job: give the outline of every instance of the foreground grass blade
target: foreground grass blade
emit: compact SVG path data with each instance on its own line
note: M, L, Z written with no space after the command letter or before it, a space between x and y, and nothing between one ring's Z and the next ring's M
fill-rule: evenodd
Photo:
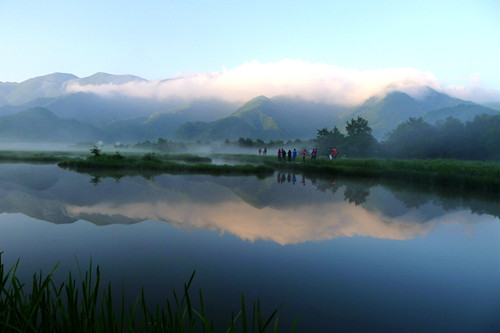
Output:
M249 319L247 314L244 296L241 293L241 309L236 315L232 311L231 320L225 329L215 329L214 324L207 316L202 291L199 291L200 311L194 308L189 291L195 275L195 271L184 285L182 298L173 290L175 308L172 308L170 300L166 299L166 309L156 305L154 313L149 310L143 288L128 312L125 308L124 288L122 291L121 303L117 309L114 304L111 283L101 289L101 273L99 265L94 268L91 260L88 270L83 275L78 264L81 282L77 282L72 273L68 273L67 281L57 286L53 278L59 263L46 277L41 273L33 275L31 291L27 292L26 287L16 276L19 260L7 271L2 262L2 252L0 252L0 332L122 332L235 332L241 317L241 331L245 333L249 332ZM253 302L252 331L265 332L275 317L273 329L277 333L278 325L277 310L273 311L265 321L260 309L260 300L257 300L257 307ZM292 329L296 332L298 317Z

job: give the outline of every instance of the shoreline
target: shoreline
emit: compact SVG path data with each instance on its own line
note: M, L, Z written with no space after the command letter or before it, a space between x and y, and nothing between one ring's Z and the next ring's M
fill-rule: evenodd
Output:
M198 174L265 177L277 172L301 173L321 177L342 177L384 180L462 189L500 193L500 163L493 161L470 161L439 159L411 160L367 158L341 158L333 160L323 157L313 160L309 158L304 162L300 158L296 162L280 161L274 156L264 156L245 154L214 154L210 156L191 154L122 153L109 154L105 152L95 157L84 151L0 151L0 163L15 163L56 164L60 167L78 172L89 173L98 172L104 174L108 171L125 175L157 174L167 173L176 174ZM223 163L212 164L212 158ZM224 164L226 160L232 164Z

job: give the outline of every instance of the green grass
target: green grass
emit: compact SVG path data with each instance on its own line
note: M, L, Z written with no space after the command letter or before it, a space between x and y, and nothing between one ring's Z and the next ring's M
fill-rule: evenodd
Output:
M268 315L263 315L259 299L252 304L252 311L248 313L243 293L241 297L241 308L236 314L232 313L231 321L224 326L217 326L207 315L201 290L198 293L197 297L193 298L190 288L195 274L194 272L179 294L173 289L173 299L167 299L164 306L157 305L153 308L148 307L144 294L144 287L138 295L134 304L126 310L123 291L120 304L114 303L111 284L102 285L99 266L94 270L92 263L87 271L77 280L70 271L65 282L58 284L53 280L57 266L47 275L33 273L31 290L27 290L26 286L16 275L19 261L9 269L4 268L0 254L0 332L237 332L276 332L278 327L278 311L274 310ZM297 329L298 317L292 328L292 333ZM195 308L194 303L200 304Z
M10 151L6 150L4 151L0 151L0 162L19 162L42 163L58 163L67 158L84 158L89 156L89 151ZM135 158L141 158L145 156L152 155L158 160L167 161L173 161L189 163L211 163L211 158L208 157L185 153L158 154L152 153L138 153L134 152L120 153L116 152L112 156L119 156ZM101 153L105 156L110 156L109 154Z
M72 158L64 159L57 164L61 167L66 168L80 172L86 172L94 170L120 170L140 172L143 171L178 173L197 173L217 175L248 175L267 176L272 174L274 170L270 166L245 164L235 165L216 165L205 163L181 163L170 161L165 161L153 154L145 154L142 158L130 157L125 157L121 155L103 155L96 157L93 156L85 159L79 158Z
M316 176L368 178L401 181L416 184L424 183L434 186L468 189L479 191L500 192L500 163L495 162L448 160L444 159L420 160L377 159L373 158L369 159L344 158L331 161L325 158L314 160L307 159L305 163L301 160L296 162L279 162L274 158L264 157L262 163L277 170L291 172L299 172Z
M115 177L142 175L155 175L163 173L182 174L193 173L219 175L255 175L259 177L269 176L275 171L287 171L327 177L357 177L399 181L411 184L426 184L434 186L457 188L464 190L484 191L500 193L500 163L494 162L449 160L442 159L426 160L418 160L342 158L331 161L323 156L314 161L307 157L305 164L300 156L295 163L286 161L279 162L273 154L265 156L246 154L213 154L214 157L231 161L231 165L213 165L210 158L191 154L120 153L110 154L103 154L97 157L89 156L89 152L56 152L0 151L0 162L57 163L61 167L102 177L111 175Z
M38 163L51 164L59 162L62 159L69 156L76 156L76 153L70 152L46 152L24 151L0 151L0 162L21 162Z

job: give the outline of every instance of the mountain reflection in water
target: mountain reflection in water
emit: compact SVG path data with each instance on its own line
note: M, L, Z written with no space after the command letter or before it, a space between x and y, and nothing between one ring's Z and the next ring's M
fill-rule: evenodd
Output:
M122 288L127 304L133 305L139 292L143 290L150 306L163 305L166 297L196 270L193 292L202 288L206 306L214 315L215 322L227 324L231 312L240 307L242 291L248 300L260 299L269 310L279 309L279 329L287 332L300 313L298 332L494 332L500 329L500 261L498 241L500 230L497 198L481 198L468 193L437 191L431 188L411 188L401 183L383 183L367 180L325 179L292 173L276 174L269 178L192 175L156 175L125 177L121 174L80 174L49 165L0 164L0 213L0 220L0 249L8 268L20 259L18 274L21 281L31 281L33 272L50 272L57 262L60 279L64 278L69 270L75 271L75 257L83 268L91 261L102 266L102 281L110 281L117 299Z
M481 214L498 215L498 206L482 200L458 196L440 196L405 187L378 184L374 182L311 178L301 174L283 173L261 180L254 177L233 177L194 175L160 175L147 178L138 176L115 179L81 174L59 169L55 166L13 165L1 165L0 182L0 212L21 213L42 220L58 224L86 220L98 225L113 224L130 224L146 220L163 221L184 228L201 228L233 234L246 241L269 240L283 245L312 241L318 241L340 237L365 236L388 239L409 239L426 234L439 224L452 223L470 224L481 220Z

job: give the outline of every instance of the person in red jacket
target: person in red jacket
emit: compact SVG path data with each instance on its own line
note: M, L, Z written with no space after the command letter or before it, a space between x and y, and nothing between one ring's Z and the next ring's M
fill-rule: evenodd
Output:
M307 153L308 152L304 149L301 153L301 154L303 158L303 162L305 162Z

